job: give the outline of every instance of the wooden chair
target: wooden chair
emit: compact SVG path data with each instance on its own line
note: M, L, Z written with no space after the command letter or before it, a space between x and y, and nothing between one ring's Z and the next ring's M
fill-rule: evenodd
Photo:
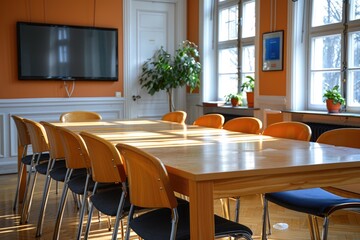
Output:
M128 213L130 208L130 204L127 191L126 175L122 159L119 152L112 143L94 135L86 132L81 132L80 134L86 144L89 154L91 164L92 178L95 183L92 194L90 197L90 206L84 239L87 239L90 229L93 210L94 206L101 212L109 216L116 216L116 219L113 231L112 239L116 240L120 221L123 217L127 216L123 213ZM98 191L98 184L102 183L112 184L114 186L106 190Z
M65 159L67 171L65 179L64 184L63 190L57 214L54 232L53 239L59 239L61 226L63 215L67 200L68 192L69 189L75 194L83 196L79 217L79 222L77 236L76 240L81 238L82 230L82 225L85 209L87 193L93 189L94 183L91 177L91 166L88 151L84 141L80 136L80 135L65 128L61 127L57 127L57 129L61 138L65 152Z
M24 149L19 149L18 153L22 152L22 154L20 164L18 171L18 180L17 185L14 202L13 207L13 211L15 211L17 206L18 199L20 188L21 178L22 180L24 169L25 171L24 166L29 165L30 167L32 159L33 154L27 155L27 150L31 143L29 134L27 130L26 124L24 122L22 117L14 115L12 115L12 119L14 120L17 130L18 136L18 144L19 148L23 148ZM25 185L28 186L28 184Z
M183 111L172 111L174 112L170 112L164 115L163 114L162 120L164 121L168 121L177 123L181 123L181 124L185 123L186 117L187 117L187 113Z
M125 163L128 176L131 207L128 217L128 225L125 239L129 239L131 229L137 233L142 239L190 239L189 204L185 203L179 204L170 181L166 168L159 159L135 147L124 144L117 144L116 146L124 158ZM236 223L215 215L215 235L219 237L227 236L240 237L247 239L251 239L252 233L250 229L243 225ZM134 218L134 210L135 206L143 208L156 208L156 210L149 211Z
M102 119L101 115L95 112L83 111L75 111L71 112L68 112L61 114L60 119L61 122L77 122L93 120L95 121L98 120L98 121Z
M23 118L25 124L29 134L32 147L33 155L31 162L30 169L29 169L27 182L28 186L25 191L24 198L23 208L21 217L20 224L27 223L29 218L32 202L34 190L36 183L38 173L45 175L47 174L51 164L49 153L49 148L48 139L45 130L41 124L32 120ZM33 178L31 180L31 175L34 170ZM46 155L47 159L43 160ZM28 194L29 189L30 190L29 197ZM45 154L43 157L41 155Z
M309 141L311 137L311 129L307 124L299 122L293 121L285 121L281 122L278 122L270 125L263 130L262 134L274 137L291 139L296 140Z
M324 218L323 226L322 239L326 240L328 236L329 219L331 214L338 210L355 210L360 211L360 199L354 199L342 197L329 192L321 188L313 188L309 189L296 190L272 193L266 193L264 197L264 214L268 212L268 200L276 204L292 210L308 214L310 228L310 232L312 239L316 233L316 239L320 239L319 229L316 221L316 217ZM319 136L317 142L339 146L360 148L360 128L341 128L325 132ZM264 217L263 222L263 234L266 234L266 220Z
M262 123L260 119L253 117L238 117L228 121L223 125L223 129L231 131L246 133L253 134L259 134L262 127ZM230 219L229 205L230 207L229 199L220 199L223 210L224 216L229 219ZM239 222L240 197L234 197L236 201L235 208L235 222Z
M41 236L42 232L44 218L46 210L49 193L50 188L52 179L56 181L56 183L60 182L64 182L67 170L65 163L65 153L62 142L56 126L47 122L41 122L41 124L44 128L46 132L49 146L50 158L53 161L48 171L47 171L42 200L41 204L40 209L36 232L36 237ZM57 193L57 187L56 190Z
M225 129L231 131L246 133L253 134L259 134L262 127L262 123L260 119L253 117L238 117L228 121L223 125L223 129Z
M193 125L195 125L212 128L218 128L218 129L222 128L225 120L223 115L219 114L208 114L201 116L194 121Z

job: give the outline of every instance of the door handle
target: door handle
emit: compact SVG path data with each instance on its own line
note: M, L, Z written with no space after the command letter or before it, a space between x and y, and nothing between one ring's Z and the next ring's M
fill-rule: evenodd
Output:
M141 96L139 95L135 95L137 96L133 95L132 97L133 101L137 101L136 100L141 98Z

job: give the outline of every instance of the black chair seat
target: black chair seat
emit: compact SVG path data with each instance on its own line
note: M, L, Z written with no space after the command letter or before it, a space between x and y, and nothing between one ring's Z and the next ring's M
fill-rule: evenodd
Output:
M267 200L289 209L321 217L327 216L332 207L336 206L340 204L355 203L360 203L360 199L354 199L344 198L340 196L331 193L327 191L320 188L311 188L313 189L308 189L288 191L264 194Z
M55 180L58 181L63 182L65 181L66 171L67 173L67 168L65 167L63 168L57 168L53 169L50 173L50 177ZM85 168L83 169L75 169L72 174L71 178L78 177L76 176L85 175L86 177L86 170Z
M171 210L169 209L162 208L145 213L135 218L130 222L130 226L141 238L149 240L153 239L156 240L169 239L171 231ZM219 236L231 234L239 236L243 234L251 236L253 232L247 227L238 223L228 220L219 216L215 215L215 236ZM185 240L190 239L190 227L189 204L181 204L177 206L179 217L176 239L181 240Z
M122 192L121 184L118 184L112 188L97 191L97 193L96 193L90 197L90 199L95 208L99 210L101 212L107 215L112 216L116 216ZM123 210L125 213L129 211L130 207L129 195L127 195L124 205Z
M31 165L32 155L27 155L21 159L22 163L26 165ZM42 154L41 154L39 162L40 160L40 162L47 161L51 158L50 157L49 153L44 153ZM35 156L35 161L37 158L37 156Z
M86 181L86 174L79 174L78 176L74 176L69 180L68 185L69 189L76 194L78 194L82 195L84 192L85 185ZM113 184L107 184L109 183L103 184L105 183L99 183L98 186L98 190L109 188L113 188ZM94 187L95 183L91 177L89 178L88 187L88 191L92 191Z
M44 162L42 162L35 166L36 171L41 174L44 175L46 175L48 167L48 162L46 161ZM55 162L55 163L53 167L53 169L64 168L66 169L65 162L65 160L58 160L56 161Z

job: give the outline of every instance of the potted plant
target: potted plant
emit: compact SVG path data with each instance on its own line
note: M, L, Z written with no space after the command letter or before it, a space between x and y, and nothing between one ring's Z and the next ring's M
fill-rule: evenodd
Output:
M153 57L147 60L142 67L142 74L139 79L142 88L146 88L149 94L153 95L157 92L164 90L167 92L169 100L169 111L173 111L172 95L173 89L186 85L189 85L191 91L200 85L199 77L201 70L201 65L198 58L199 58L198 47L193 43L189 41L183 41L179 48L176 51L173 57L168 53L162 47L154 53Z
M241 85L241 92L246 91L248 107L251 108L255 107L254 106L254 97L255 79L251 76L246 76L249 80L245 82Z
M323 95L324 102L326 102L326 106L329 113L337 113L340 111L341 105L343 105L345 104L345 100L342 96L340 91L339 90L339 85L335 85L333 88L327 89Z
M229 94L225 96L225 101L228 103L232 103L230 104L234 107L242 104L241 97L239 94Z

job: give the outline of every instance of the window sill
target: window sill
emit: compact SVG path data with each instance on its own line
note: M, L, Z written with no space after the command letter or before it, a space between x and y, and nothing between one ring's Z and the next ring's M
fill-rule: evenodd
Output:
M330 116L337 117L347 117L356 118L360 118L360 114L344 112L336 113L329 113L325 111L305 111L307 110L301 111L283 110L282 111L282 112L287 113L299 114L310 115L316 115L325 116L332 117Z

